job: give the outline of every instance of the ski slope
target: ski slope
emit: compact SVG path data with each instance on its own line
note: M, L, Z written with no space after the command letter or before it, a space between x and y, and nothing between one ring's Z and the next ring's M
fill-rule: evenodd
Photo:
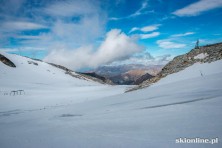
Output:
M222 60L211 63L196 64L180 72L168 76L164 78L157 83L147 88L127 93L123 93L125 86L113 86L103 85L88 81L76 79L69 76L65 75L59 70L41 63L37 74L34 65L25 65L27 59L21 58L10 55L14 63L19 65L23 59L23 64L12 70L0 63L0 88L5 91L9 90L22 88L26 91L25 95L8 96L0 95L0 147L7 148L46 148L50 147L57 148L92 148L104 147L109 148L140 148L181 147L222 147L222 143L214 144L176 144L175 139L180 137L193 138L197 137L204 138L214 138L218 137L220 142L222 135ZM48 73L47 69L51 70ZM24 78L18 78L20 76Z
M41 61L36 61L28 58L10 54L0 52L0 54L4 55L13 62L16 66L16 68L10 67L0 62L0 95L1 101L9 105L0 107L0 111L6 110L6 109L10 110L12 108L7 108L11 105L18 109L23 108L27 109L38 108L43 108L47 106L54 105L54 106L67 104L71 102L77 103L83 101L89 100L112 95L123 93L125 90L125 86L117 86L103 85L94 81L90 80L86 80L73 77L65 73L65 71ZM19 95L15 95L10 91L15 91L18 90L24 90L25 94ZM12 104L13 101L16 101L16 103ZM79 75L77 74L73 72L74 75ZM32 64L37 63L38 65Z

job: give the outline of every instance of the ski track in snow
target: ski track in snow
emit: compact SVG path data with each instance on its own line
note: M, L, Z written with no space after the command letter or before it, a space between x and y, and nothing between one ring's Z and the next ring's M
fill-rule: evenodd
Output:
M179 105L184 104L195 102L205 100L216 98L217 97L211 97L207 98L201 98L187 101L177 102L167 104L163 104L159 105L151 106L140 108L141 109L151 109L155 108L164 107L175 105Z

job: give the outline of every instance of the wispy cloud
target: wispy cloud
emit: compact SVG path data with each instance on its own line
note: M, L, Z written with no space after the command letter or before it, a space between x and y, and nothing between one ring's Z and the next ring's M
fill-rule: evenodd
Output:
M160 48L167 49L175 49L182 48L186 47L186 44L178 43L173 41L167 40L159 40L156 42Z
M129 32L130 33L136 31L141 29L137 27L133 27Z
M0 51L7 52L15 52L20 51L18 49L14 48L0 48Z
M140 28L138 27L134 27L128 32L131 33L135 31L149 32L154 31L160 28L158 27L162 25L160 24L156 24L152 25L146 26Z
M141 28L141 31L146 32L148 32L156 30L160 27L158 26L162 26L159 24L154 24L156 25L146 26Z
M127 16L123 17L112 17L108 19L111 20L115 21L123 19L127 19L142 15L149 13L153 13L153 11L144 11L148 6L148 0L147 0L143 1L143 2L140 8L133 13Z
M195 32L187 32L185 33L172 35L172 37L180 37L187 36L195 34Z
M145 39L152 38L156 37L160 35L160 32L153 32L149 34L141 34L139 35L141 39Z
M155 25L150 25L139 28L140 27L134 27L128 32L131 33L132 33L136 31L139 31L139 33L133 35L140 38L141 39L145 39L152 38L156 37L160 35L160 32L152 32L153 31L157 30L160 28L158 27L162 25L160 24L153 24ZM148 33L146 32L150 32L152 33Z
M16 47L12 48L0 48L0 51L7 52L19 52L23 51L21 52L34 51L32 52L40 51L44 51L45 49L44 48L30 47L24 47L22 48Z
M65 17L76 16L85 15L89 14L94 13L97 11L96 5L94 5L89 1L83 0L77 0L73 1L69 0L67 1L59 1L50 5L46 8L43 11L51 16L58 17Z
M43 33L42 35L35 35L37 36L33 35L17 35L13 37L17 39L30 40L37 40L41 41L44 37Z
M134 13L128 16L130 17L134 17L140 15L147 12L143 12L143 10L147 8L148 4L148 2L149 1L145 0L142 4L141 8L140 8Z
M173 13L173 14L181 17L186 16L195 16L199 15L204 12L214 9L222 7L222 1L220 0L200 0L187 6L181 9L177 10L174 12Z
M0 25L1 29L1 31L19 31L30 30L43 29L48 27L37 23L24 21L7 21L5 22Z

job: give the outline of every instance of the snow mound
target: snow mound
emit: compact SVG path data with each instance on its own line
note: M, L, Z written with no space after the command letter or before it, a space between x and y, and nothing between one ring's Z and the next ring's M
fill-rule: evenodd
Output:
M199 54L195 56L194 55L194 59L203 59L207 57L209 55L206 53L201 53Z

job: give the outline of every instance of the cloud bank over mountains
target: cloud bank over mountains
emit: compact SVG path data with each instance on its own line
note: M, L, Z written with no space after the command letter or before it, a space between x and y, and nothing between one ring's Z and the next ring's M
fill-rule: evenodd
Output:
M112 30L106 34L106 38L105 39L97 49L93 48L93 46L80 47L80 48L72 50L60 49L54 50L43 60L50 62L56 63L58 64L62 63L66 66L73 69L78 69L84 67L96 67L100 65L108 64L114 61L119 60L123 60L128 58L133 54L139 52L143 50L143 47L138 45L137 44L135 40L119 30L115 29Z

